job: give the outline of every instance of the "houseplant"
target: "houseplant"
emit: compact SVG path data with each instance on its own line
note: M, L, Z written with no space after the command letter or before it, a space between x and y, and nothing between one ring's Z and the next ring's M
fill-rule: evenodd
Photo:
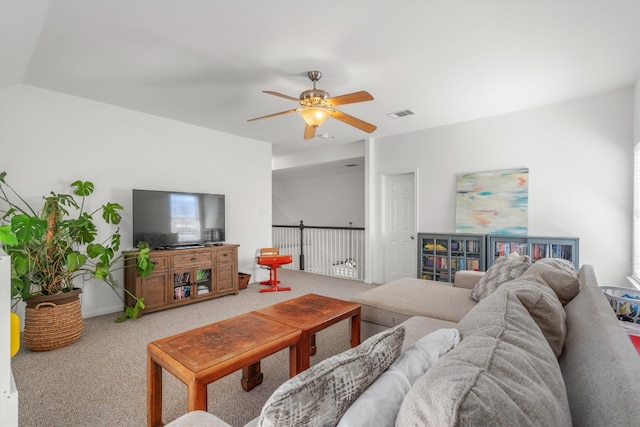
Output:
M102 242L97 242L98 223L116 225L120 223L122 206L116 203L108 202L91 212L85 210L86 199L94 192L93 182L77 180L71 184L72 194L52 192L43 198L42 210L37 211L6 182L6 172L0 172L0 246L11 258L12 269L11 292L14 307L21 300L26 302L28 311L31 302L50 297L59 298L68 294L81 292L80 283L92 279L104 282L114 290L123 289L112 277L113 271L124 268L124 256L137 257L136 266L141 276L146 277L153 271L154 264L150 262L148 245L144 243L139 244L137 253L126 254L118 253L120 246L120 234L118 228ZM126 309L118 321L137 318L144 305L143 299L130 294L135 303ZM25 334L27 326L25 317ZM97 220L100 215L103 221Z

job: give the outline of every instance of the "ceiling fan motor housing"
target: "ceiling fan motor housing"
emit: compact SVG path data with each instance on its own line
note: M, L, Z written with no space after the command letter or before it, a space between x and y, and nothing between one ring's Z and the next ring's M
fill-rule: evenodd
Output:
M305 91L301 93L299 99L302 106L327 106L325 101L330 98L329 93L323 90L313 88Z

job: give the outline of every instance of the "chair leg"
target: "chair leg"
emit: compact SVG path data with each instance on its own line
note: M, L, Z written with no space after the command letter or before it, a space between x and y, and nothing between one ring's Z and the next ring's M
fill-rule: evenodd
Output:
M292 289L289 287L280 287L276 286L281 282L277 278L277 267L272 267L270 270L270 280L268 281L261 282L261 284L269 284L273 287L266 289L260 289L260 293L266 292L289 291Z

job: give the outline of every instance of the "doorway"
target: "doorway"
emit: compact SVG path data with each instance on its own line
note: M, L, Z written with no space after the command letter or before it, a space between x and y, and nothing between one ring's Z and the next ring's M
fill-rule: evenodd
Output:
M416 209L416 172L383 175L383 200L382 253L384 257L384 269L383 273L384 283L405 277L416 277L417 271Z

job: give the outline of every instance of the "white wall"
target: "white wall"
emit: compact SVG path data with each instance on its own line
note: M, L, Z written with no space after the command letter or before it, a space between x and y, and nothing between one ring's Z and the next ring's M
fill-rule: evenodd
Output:
M348 227L350 221L353 227L364 227L365 197L365 176L362 168L347 168L342 166L331 170L331 172L313 170L303 175L297 174L293 177L287 173L281 174L274 171L273 178L273 223L277 225L298 225L302 219L306 226L325 226Z
M92 181L97 188L92 198L96 205L109 201L121 203L125 210L120 228L124 250L132 247L131 188L219 193L226 194L226 242L239 244L239 270L256 276L255 250L271 240L271 144L235 136L55 92L24 85L16 85L0 89L0 171L7 171L7 181L21 193L37 200L50 191L66 191L70 183L77 179ZM123 310L122 303L105 284L93 283L84 287L82 309L85 317ZM119 270L116 275L122 284L122 274Z
M455 228L455 190L457 174L528 166L530 175L529 194L529 234L537 236L576 236L580 238L580 264L593 264L601 285L622 285L631 268L633 149L633 90L629 88L600 95L545 107L392 137L375 139L369 142L368 164L371 169L368 180L371 211L367 226L373 253L369 264L371 281L380 282L381 272L371 266L382 265L381 258L379 223L380 215L380 178L381 174L418 171L418 232L453 232Z

